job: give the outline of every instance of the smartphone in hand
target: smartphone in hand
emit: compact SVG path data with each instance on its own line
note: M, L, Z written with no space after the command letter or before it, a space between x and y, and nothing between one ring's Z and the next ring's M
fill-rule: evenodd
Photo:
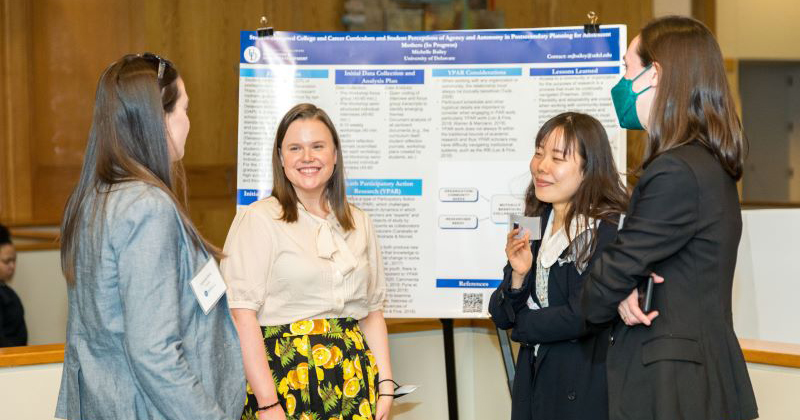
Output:
M654 290L654 279L651 275L643 285L639 287L639 306L643 313L647 314L653 310L652 306L652 302Z

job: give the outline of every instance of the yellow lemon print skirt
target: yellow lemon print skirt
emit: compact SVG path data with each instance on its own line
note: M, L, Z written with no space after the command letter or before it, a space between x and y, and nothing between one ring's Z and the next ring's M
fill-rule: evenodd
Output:
M378 367L357 322L351 318L305 320L283 325L262 327L263 336L269 362L279 399L288 420L373 420L377 395ZM257 402L249 385L247 398L241 420L257 420Z

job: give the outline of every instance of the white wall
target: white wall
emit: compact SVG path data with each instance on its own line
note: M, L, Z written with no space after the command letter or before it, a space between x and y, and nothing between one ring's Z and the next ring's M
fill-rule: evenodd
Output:
M800 294L800 273L797 268L797 262L800 255L800 209L743 210L743 231L740 243L733 292L733 306L734 324L739 337L800 344L800 325L796 312L797 298Z
M30 345L61 343L65 342L66 332L67 302L66 295L66 283L60 269L60 259L58 250L48 250L44 251L18 251L16 274L10 285L19 295L24 307Z
M798 394L800 390L800 369L796 369L776 366L753 364L748 364L748 370L754 389L760 415L759 420L779 420L800 419L800 406L797 402Z
M6 368L0 368L0 417L7 420L32 420L53 419L54 415L60 383L62 363Z
M465 420L510 419L510 394L506 382L496 334L483 328L456 328L454 334L459 418ZM395 420L433 419L447 419L448 415L442 331L422 331L410 333L390 334L390 342L395 380L402 384L413 384L421 386L416 392L398 399L393 410Z

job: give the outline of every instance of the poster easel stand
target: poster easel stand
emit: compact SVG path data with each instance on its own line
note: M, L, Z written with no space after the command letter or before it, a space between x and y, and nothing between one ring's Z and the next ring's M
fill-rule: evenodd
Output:
M507 383L510 395L512 393L513 383L515 375L515 367L510 337L510 331L501 329L496 327L496 330L500 347L503 364L507 379Z
M455 358L454 333L454 319L440 319L442 326L445 362L445 370L447 393L449 420L458 420L458 405L456 381Z

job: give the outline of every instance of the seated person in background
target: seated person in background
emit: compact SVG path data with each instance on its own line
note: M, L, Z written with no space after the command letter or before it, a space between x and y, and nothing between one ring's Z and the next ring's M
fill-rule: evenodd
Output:
M608 420L608 411L605 360L608 343L608 328L587 329L580 306L581 287L594 262L616 235L619 217L626 207L628 198L615 165L606 132L600 122L586 114L567 112L554 117L543 125L535 139L535 152L530 165L532 180L525 196L525 216L541 217L543 233L541 241L528 242L534 232L528 232L518 239L519 227L508 234L505 250L508 258L503 281L491 297L489 311L495 324L502 329L512 329L512 339L520 343L512 394L511 420L549 419L566 420Z
M24 318L24 311L21 301L16 293L7 285L11 280L14 274L16 265L16 250L10 238L10 231L4 226L0 224L0 347L27 346L27 330Z

